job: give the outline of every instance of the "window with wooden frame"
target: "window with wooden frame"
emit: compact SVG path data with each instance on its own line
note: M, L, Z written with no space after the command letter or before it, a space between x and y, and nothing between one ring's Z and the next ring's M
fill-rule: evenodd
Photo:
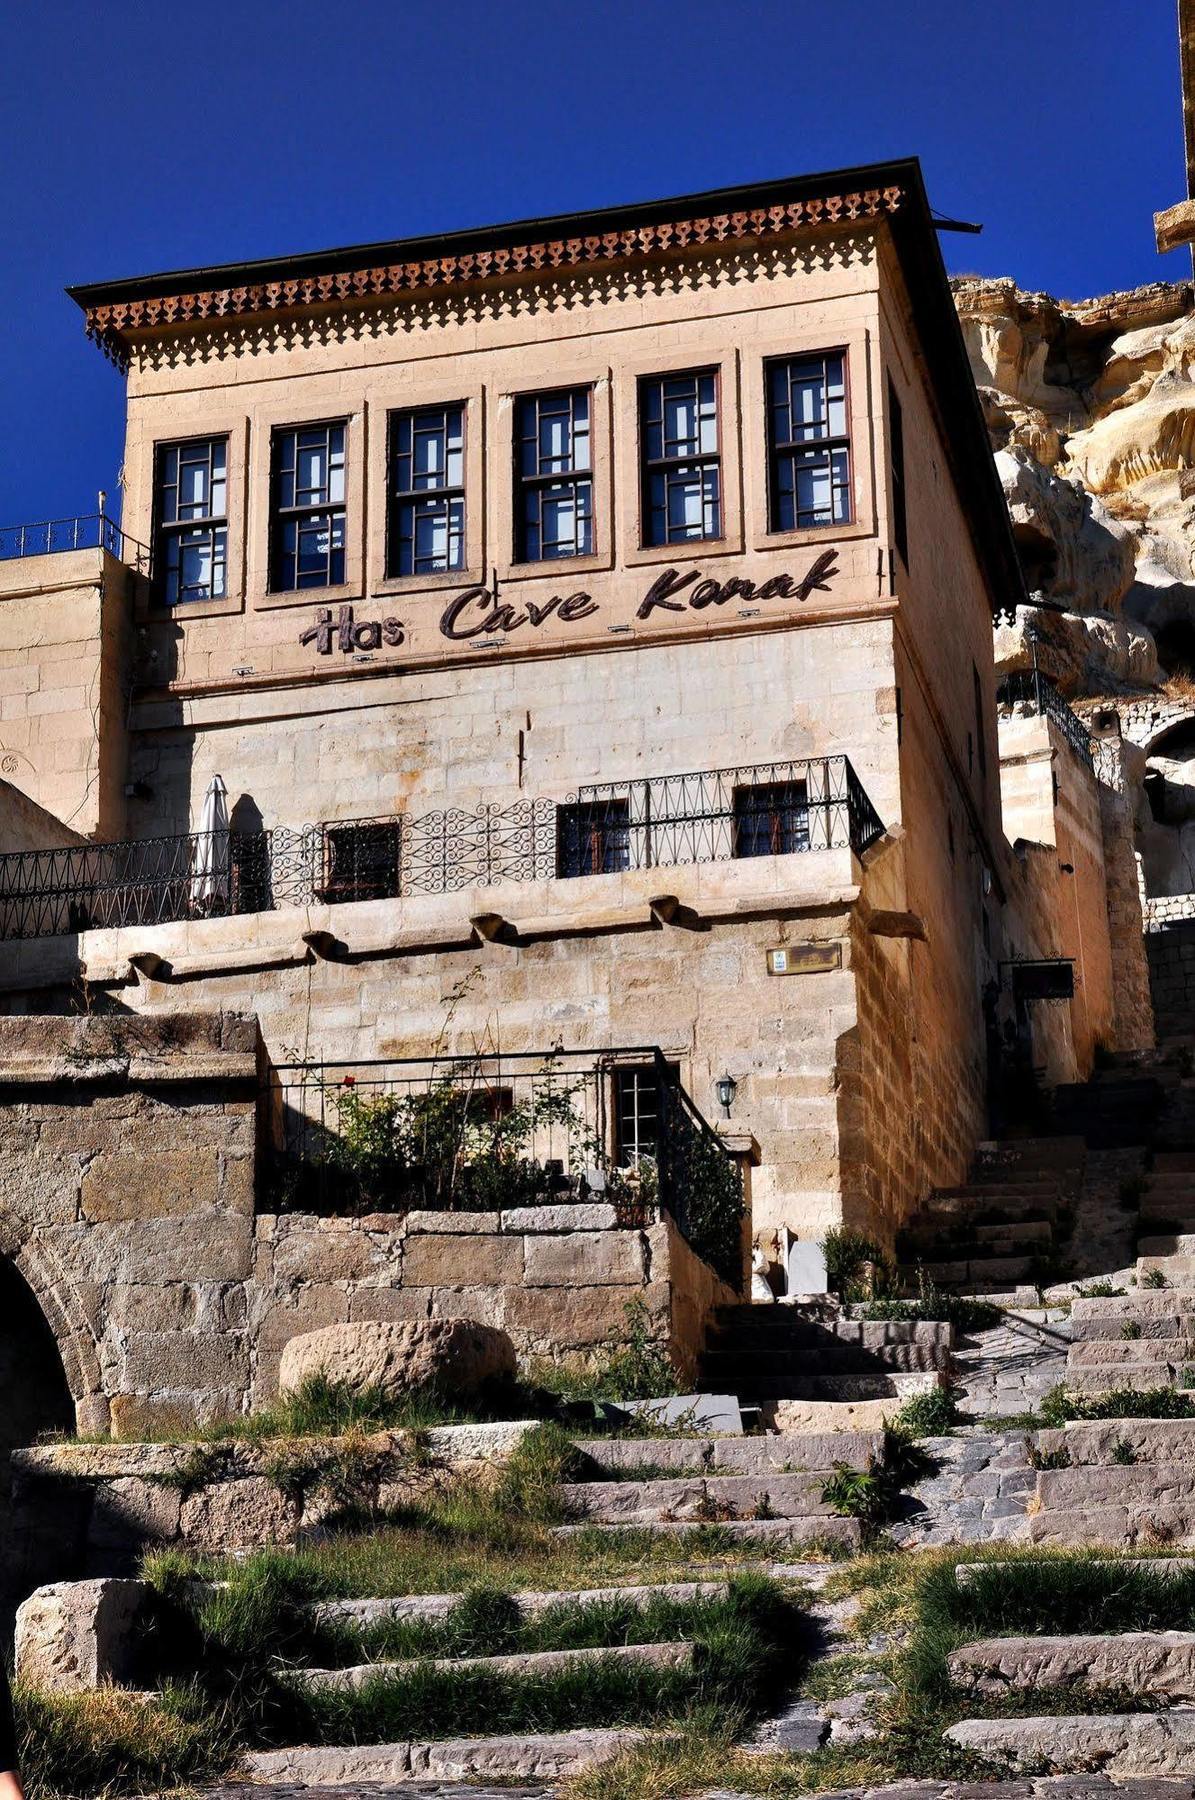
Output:
M847 524L852 521L852 488L846 352L838 350L769 361L765 367L769 504L769 531L782 532Z
M462 403L392 412L389 417L388 458L387 576L392 577L445 573L465 568L465 408Z
M641 469L642 541L646 547L722 537L722 512L718 374L715 369L649 377L639 382L639 436Z
M159 444L155 451L153 559L156 598L168 606L227 597L227 437L218 437Z
M808 790L805 780L740 786L734 790L734 855L739 858L778 855L808 850L810 845Z
M316 897L324 904L398 897L400 889L401 826L398 820L382 821L352 821L323 827L323 880Z
M987 770L987 746L986 741L982 683L977 666L973 663L972 667L973 681L973 697L977 756L981 778L986 780Z
M271 445L271 489L269 583L271 591L282 592L338 586L345 582L346 494L346 425L343 420L274 430Z
M592 555L594 544L592 436L592 391L587 387L549 391L518 398L515 410L515 559L526 563Z
M629 801L623 798L611 798L598 801L565 804L557 807L557 875L563 878L623 871L630 867L630 834Z

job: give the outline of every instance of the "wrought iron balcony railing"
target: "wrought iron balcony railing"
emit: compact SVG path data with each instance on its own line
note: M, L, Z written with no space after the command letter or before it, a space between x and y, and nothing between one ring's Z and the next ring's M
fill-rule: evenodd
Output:
M489 1211L586 1199L613 1204L620 1225L643 1226L657 1205L670 1216L697 1254L735 1288L743 1285L743 1171L682 1086L679 1069L655 1046L606 1051L567 1051L280 1065L268 1072L261 1097L265 1176L259 1204L266 1210L346 1215L412 1210Z
M472 887L849 847L861 854L883 832L882 822L845 756L660 777L582 788L563 802L542 798L386 818L355 819L208 839L202 833L2 854L0 858L0 939L26 938L314 905L460 891Z
M1049 678L1035 669L1014 672L1002 678L997 687L997 708L1008 710L1022 708L1049 719L1055 724L1077 756L1094 771L1095 742L1083 722L1074 712Z
M148 575L150 570L150 553L148 548L133 538L103 512L76 517L0 527L0 561L89 549L104 549L128 566Z

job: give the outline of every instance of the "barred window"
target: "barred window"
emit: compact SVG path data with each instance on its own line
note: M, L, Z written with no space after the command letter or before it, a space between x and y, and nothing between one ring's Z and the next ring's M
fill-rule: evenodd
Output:
M387 575L396 576L443 573L464 568L465 477L464 466L465 408L460 404L395 412L390 415Z
M615 1146L615 1159L618 1166L634 1168L642 1157L657 1158L659 1150L661 1095L660 1071L654 1063L619 1066L613 1071ZM672 1075L678 1072L678 1064L670 1062L665 1066Z
M272 438L271 487L270 589L277 592L341 585L345 579L346 426L342 421L276 430Z
M902 408L893 383L889 377L888 390L893 516L893 535L896 548L906 569L909 563L903 416Z
M324 826L324 881L317 893L318 899L326 904L397 897L400 886L400 821L360 822Z
M649 378L640 383L640 445L644 544L653 545L718 538L722 535L718 386L716 371L707 371Z
M630 867L630 837L629 804L626 799L608 799L595 802L574 803L557 807L557 873L561 878L622 871Z
M227 441L226 437L159 444L155 454L154 563L157 597L167 605L224 598L227 592Z
M849 523L852 515L850 451L847 417L846 361L844 352L827 352L770 362L767 366L769 489L769 522L771 531L785 531Z
M785 854L808 850L810 841L807 784L802 780L738 787L734 792L735 856L742 858Z
M525 396L517 402L515 441L516 534L515 559L530 562L587 555L593 552L593 492L591 438L591 389L577 388Z

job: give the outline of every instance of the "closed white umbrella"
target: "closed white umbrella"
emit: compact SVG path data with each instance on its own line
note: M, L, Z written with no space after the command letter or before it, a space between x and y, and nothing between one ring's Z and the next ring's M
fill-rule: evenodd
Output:
M228 799L225 785L220 775L214 775L206 792L196 834L190 889L191 904L195 910L211 913L227 910L230 897L230 860Z

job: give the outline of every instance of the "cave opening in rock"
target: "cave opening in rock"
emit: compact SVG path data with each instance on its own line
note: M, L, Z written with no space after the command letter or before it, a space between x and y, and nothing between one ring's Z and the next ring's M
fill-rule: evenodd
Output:
M1153 630L1159 662L1168 676L1180 675L1195 678L1195 621L1188 619L1175 619Z
M75 1412L56 1338L27 1283L13 1263L0 1257L0 1389L0 1448L29 1445L45 1432L71 1432L75 1425Z
M1028 590L1032 592L1047 592L1054 581L1057 567L1057 554L1054 544L1046 534L1027 523L1014 524L1014 535L1018 556Z

